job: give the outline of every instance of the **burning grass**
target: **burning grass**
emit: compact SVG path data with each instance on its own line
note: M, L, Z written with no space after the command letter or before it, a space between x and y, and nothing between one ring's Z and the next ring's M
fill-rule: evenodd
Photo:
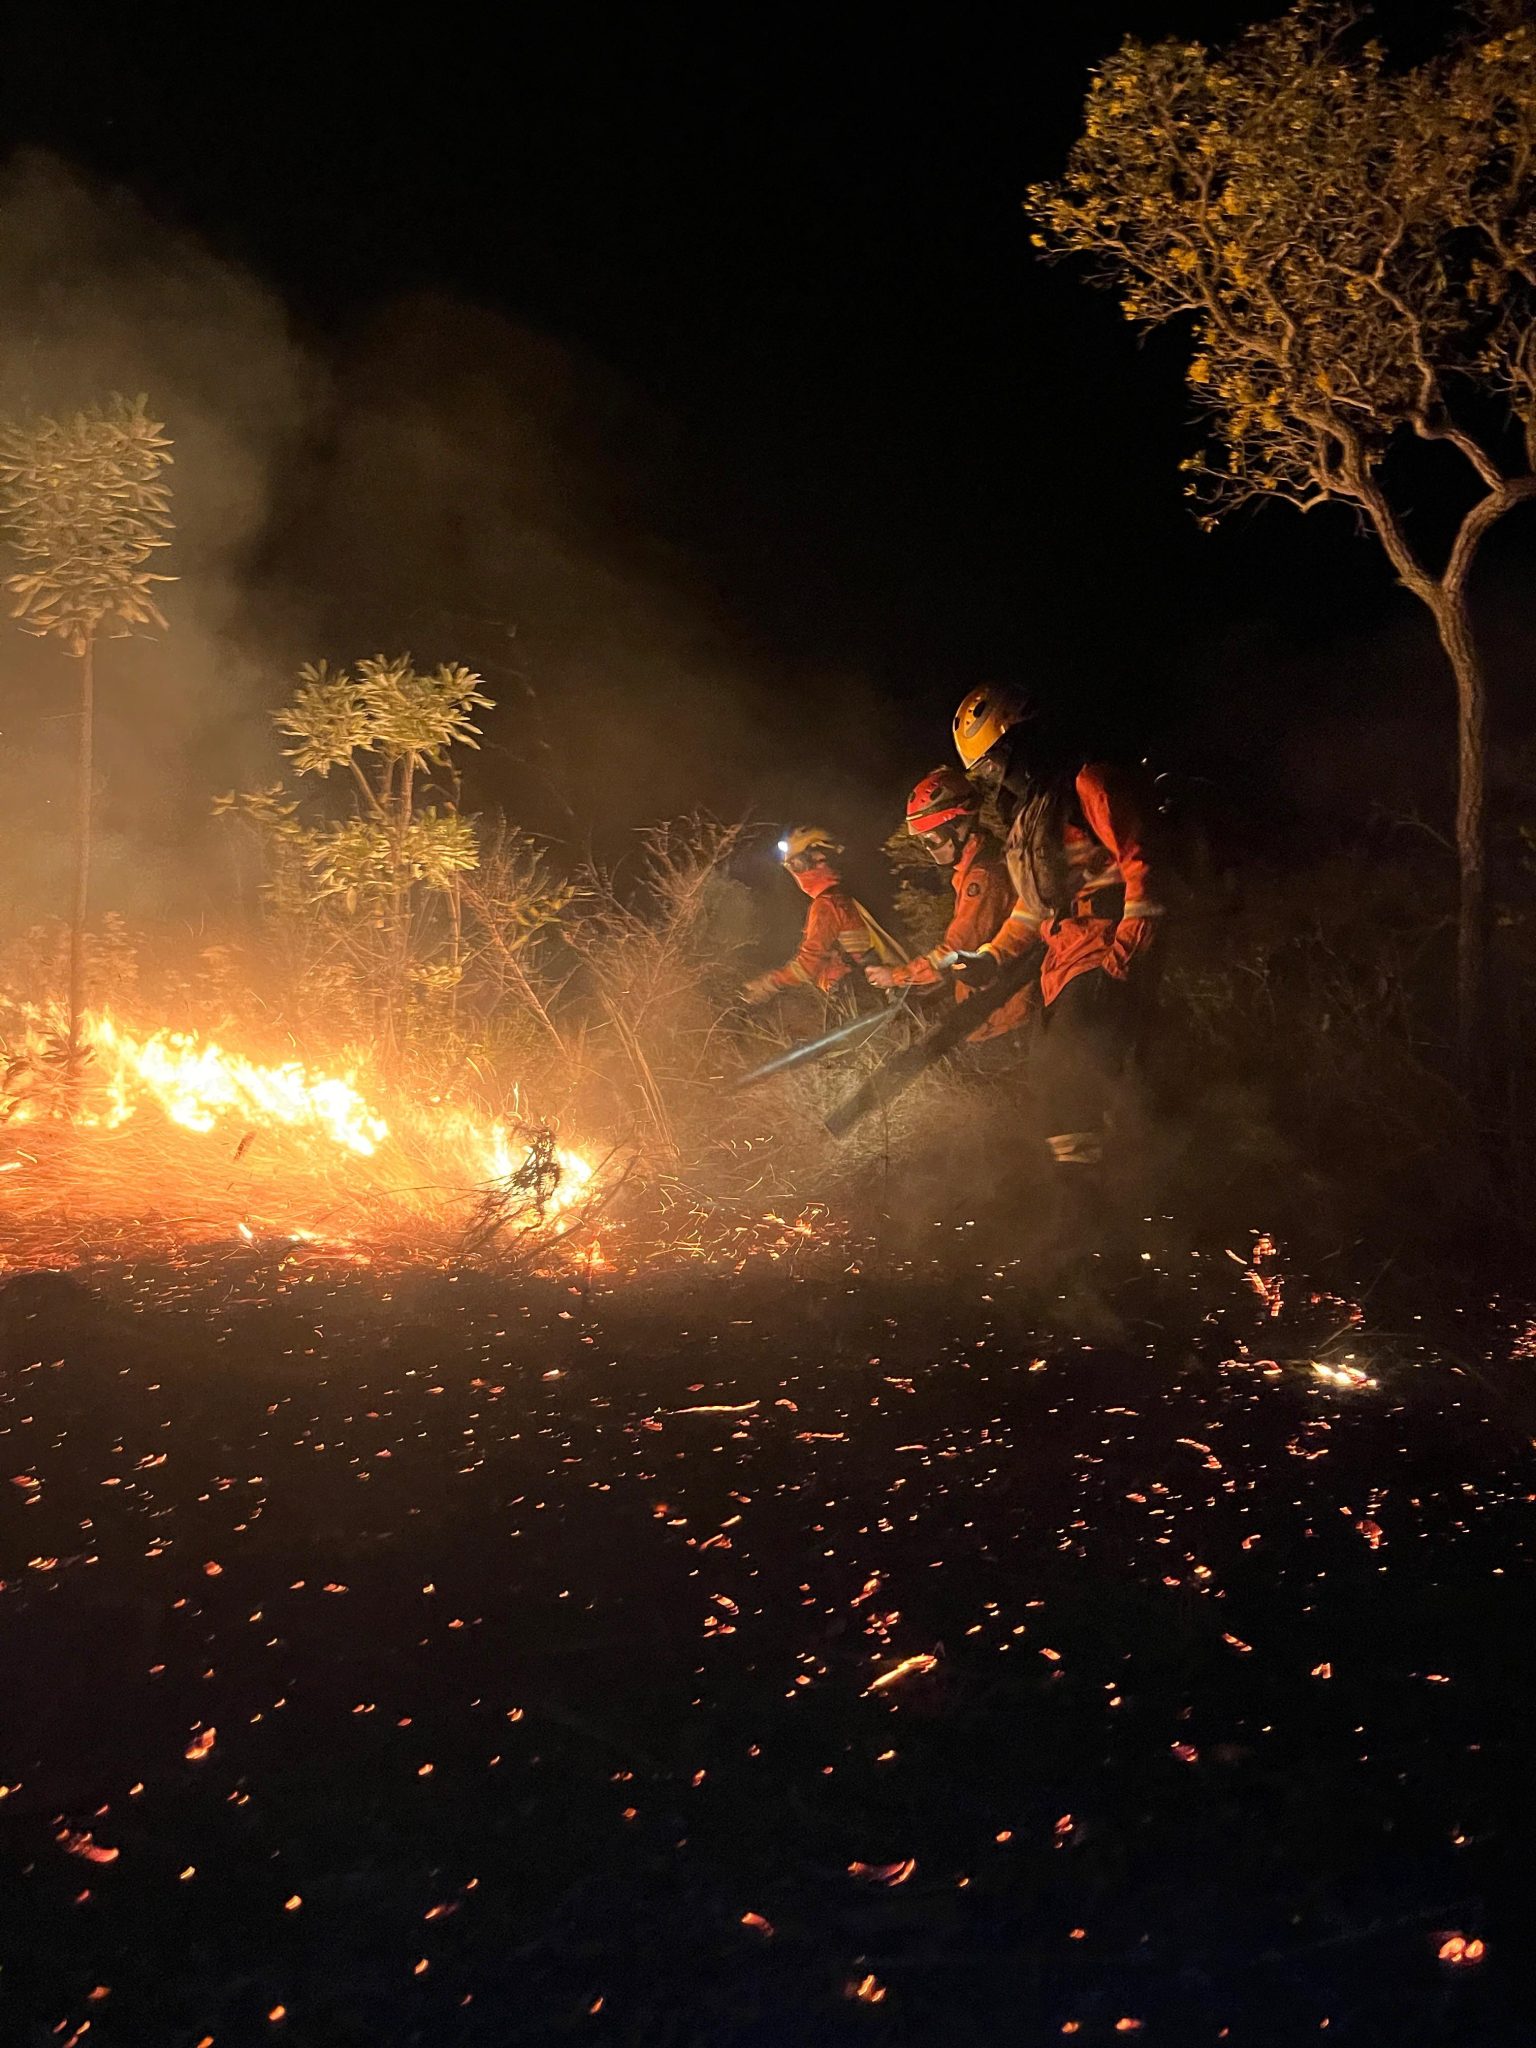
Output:
M744 1018L733 1006L747 924L744 888L729 876L739 834L697 819L643 836L633 873L586 873L560 928L504 957L488 946L475 978L451 985L377 986L323 924L275 918L248 950L216 946L190 962L109 917L90 938L85 1058L71 1067L61 1025L62 933L43 925L8 950L0 1000L0 1257L10 1268L154 1259L244 1242L312 1261L444 1264L469 1260L549 1266L801 1263L813 1255L849 1259L850 1221L917 1207L963 1178L971 1200L999 1118L997 1083L974 1087L962 1069L930 1077L843 1143L829 1137L821 1119L892 1046L891 1036L741 1093L731 1083L793 1043L820 1037L836 1019L809 993L768 1018ZM495 904L480 917L487 934L499 928Z
M112 1247L246 1239L427 1252L469 1238L544 1249L587 1223L601 1192L593 1161L536 1123L480 1116L466 1106L389 1089L355 1062L331 1071L296 1057L264 1062L191 1030L136 1030L108 1013L92 1013L86 1020L87 1059L72 1073L55 1036L34 1020L8 1068L0 1170L8 1262L14 1265L58 1264Z
M767 1143L721 1137L713 1175L690 1173L630 1142L567 1144L549 1124L390 1084L356 1054L328 1066L297 1057L259 1059L197 1030L136 1027L102 1011L86 1018L87 1057L71 1072L60 1032L30 1016L15 1034L0 1105L0 1271L195 1258L242 1245L306 1267L362 1264L389 1269L488 1262L590 1272L598 1266L798 1264L816 1254L847 1256L848 1226L823 1202L774 1201ZM790 1109L806 1114L800 1091Z

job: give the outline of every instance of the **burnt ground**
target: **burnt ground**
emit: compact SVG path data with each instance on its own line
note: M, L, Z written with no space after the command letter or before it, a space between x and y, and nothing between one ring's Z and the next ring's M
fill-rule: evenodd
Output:
M555 1284L436 1274L384 1283L211 1258L192 1275L18 1276L0 1293L2 2039L19 2044L683 2044L1028 2042L1499 2043L1531 2039L1535 1461L1518 1311L1434 1294L1419 1323L1371 1298L1359 1329L1283 1260L1279 1315L1219 1247L1134 1261L1124 1333L1088 1348L962 1232L945 1232L939 1254L903 1267ZM1345 1390L1312 1371L1349 1355L1375 1384Z

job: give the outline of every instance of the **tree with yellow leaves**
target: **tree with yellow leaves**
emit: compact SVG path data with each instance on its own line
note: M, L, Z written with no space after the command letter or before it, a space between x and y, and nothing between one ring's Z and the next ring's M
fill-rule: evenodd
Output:
M149 417L145 396L130 402L116 395L108 402L63 418L37 417L0 423L0 518L23 567L5 579L14 615L27 633L60 639L79 666L80 698L76 776L76 855L69 956L69 1051L72 1062L78 1054L83 993L83 947L91 862L95 642L103 632L112 636L165 627L153 586L171 580L144 567L155 551L169 544L169 490L162 473L171 458L162 425Z
M1030 190L1038 248L1088 257L1131 321L1148 328L1187 319L1192 344L1187 381L1210 422L1209 445L1183 464L1204 525L1253 500L1354 507L1377 536L1402 584L1428 608L1455 679L1458 709L1457 850L1460 874L1457 991L1462 1052L1471 1072L1480 1061L1487 898L1484 815L1486 683L1469 617L1468 580L1480 545L1502 515L1536 494L1536 31L1520 10L1488 8L1445 52L1414 68L1394 69L1348 8L1305 0L1222 51L1172 40L1150 45L1130 40L1092 76L1082 129L1062 179ZM1409 519L1410 465L1387 458L1416 444L1440 449L1458 464L1466 498L1449 549L1431 559Z

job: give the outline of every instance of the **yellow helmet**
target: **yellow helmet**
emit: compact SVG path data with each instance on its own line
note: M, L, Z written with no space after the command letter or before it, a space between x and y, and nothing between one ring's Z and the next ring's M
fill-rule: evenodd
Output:
M809 826L798 826L788 830L778 843L778 852L785 865L814 851L833 854L843 851L843 845L825 828Z
M953 723L955 745L962 764L968 772L1014 727L1031 719L1034 714L1033 707L1023 692L1002 684L987 684L968 693L957 709Z

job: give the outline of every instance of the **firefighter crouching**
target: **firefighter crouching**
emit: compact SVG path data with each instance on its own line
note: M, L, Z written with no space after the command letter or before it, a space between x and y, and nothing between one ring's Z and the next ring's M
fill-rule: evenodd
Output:
M1009 828L1004 850L1015 900L998 933L977 948L959 952L952 970L978 987L988 985L1006 962L1040 949L1041 1032L1034 1071L1054 1162L1074 1182L1091 1180L1103 1157L1106 1114L1140 1035L1162 913L1148 845L1149 803L1135 772L1067 754L1053 743L1023 694L990 685L967 695L954 716L954 737L959 758L971 776L996 789Z
M924 776L913 789L906 807L907 831L919 840L936 864L948 872L954 896L954 911L940 944L904 966L867 966L864 972L869 983L880 990L936 988L951 980L944 966L954 955L973 953L1001 929L1015 904L1015 893L1001 846L980 823L981 796L969 778L959 769L945 765ZM1025 986L987 1017L968 1042L976 1044L1001 1038L1026 1022L1033 1006L1034 990ZM954 980L956 998L963 1001L973 992L963 981Z
M810 900L801 945L792 960L745 983L740 999L751 1006L764 1003L786 990L808 986L824 993L847 993L862 987L858 970L877 965L899 966L905 960L900 948L844 886L838 858L845 848L821 827L797 826L778 843L783 866Z

